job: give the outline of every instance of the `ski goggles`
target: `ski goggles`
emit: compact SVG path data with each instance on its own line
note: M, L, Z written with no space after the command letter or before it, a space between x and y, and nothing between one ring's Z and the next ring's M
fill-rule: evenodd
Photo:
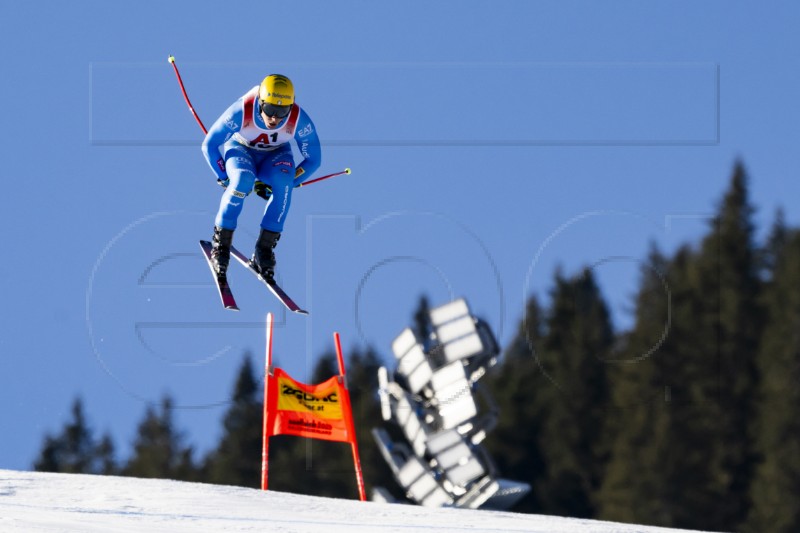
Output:
M261 102L261 112L265 115L269 117L273 117L284 118L290 113L291 109L291 105L284 106L276 105L265 102Z

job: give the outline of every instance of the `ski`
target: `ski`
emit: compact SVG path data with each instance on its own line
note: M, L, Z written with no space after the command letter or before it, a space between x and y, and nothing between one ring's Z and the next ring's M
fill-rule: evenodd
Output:
M299 314L308 315L308 311L301 308L292 300L274 280L270 282L258 273L253 267L249 259L232 246L231 249L231 255L234 257L268 287L269 289L284 306L291 311Z
M200 246L206 259L213 276L223 305L225 309L234 310L238 311L239 310L227 280L227 276L217 276L212 265L211 256L212 244L208 241L200 240Z

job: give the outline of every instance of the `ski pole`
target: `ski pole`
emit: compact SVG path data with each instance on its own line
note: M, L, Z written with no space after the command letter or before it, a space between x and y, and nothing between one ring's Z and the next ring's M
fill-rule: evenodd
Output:
M302 183L296 186L295 188L299 188L307 185L321 181L341 175L346 174L351 174L351 168L345 168L344 170L313 179Z
M174 56L170 55L168 59L173 68L180 86L183 96L190 110L197 122L201 128L204 134L207 134L207 130L193 107L189 99L176 64Z

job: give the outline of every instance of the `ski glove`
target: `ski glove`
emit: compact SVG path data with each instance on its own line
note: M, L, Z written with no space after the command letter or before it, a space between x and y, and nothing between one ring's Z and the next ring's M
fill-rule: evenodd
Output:
M227 178L223 179L218 179L217 182L219 185L225 189L226 189L230 182L231 181Z
M229 182L226 170L224 158L219 158L216 162L216 166L212 165L212 169L217 176L218 183L224 187L227 187L228 182Z
M269 200L272 194L272 191L270 187L264 183L260 181L256 181L254 186L254 190L256 195L266 200Z

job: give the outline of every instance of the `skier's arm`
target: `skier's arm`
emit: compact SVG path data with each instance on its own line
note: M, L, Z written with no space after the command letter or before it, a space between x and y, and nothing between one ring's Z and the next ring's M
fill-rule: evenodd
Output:
M241 100L236 101L217 120L210 128L202 144L202 152L207 162L219 180L224 182L227 178L224 159L221 152L222 145L236 132L241 128L242 120L242 107Z
M315 127L313 123L305 112L301 110L301 112L296 129L295 138L299 150L304 160L298 165L295 174L294 186L297 186L301 184L311 176L321 165L321 149L320 142Z

